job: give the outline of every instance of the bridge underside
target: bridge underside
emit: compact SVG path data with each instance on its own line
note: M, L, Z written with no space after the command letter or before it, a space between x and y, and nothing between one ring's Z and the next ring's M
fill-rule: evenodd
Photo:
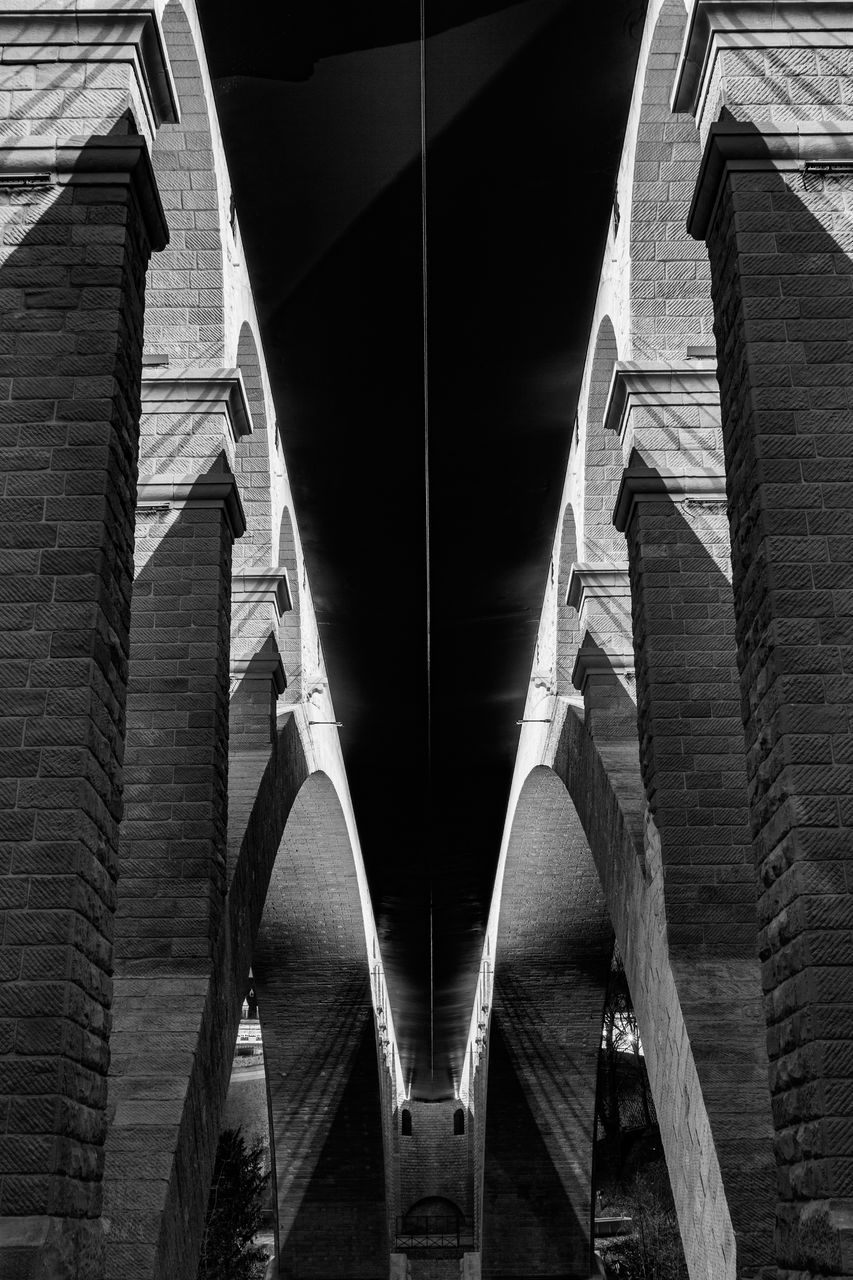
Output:
M456 949L400 924L425 915L419 856L443 823L374 780L400 901L375 922L371 894L395 896L366 874L320 636L335 601L315 613L287 464L285 401L273 398L194 0L44 3L0 12L0 681L0 1276L7 1280L196 1280L243 999L251 979L262 1035L272 1234L268 1274L299 1280L580 1280L596 1275L595 1140L603 1010L617 954L631 996L689 1280L820 1280L853 1275L851 868L853 725L853 392L853 13L830 0L649 0L575 420L559 418L569 455L490 907L477 898L477 861L433 865L438 915L467 925ZM381 707L382 743L352 757L417 772L404 686L389 676L358 696ZM484 794L471 770L449 849L488 826ZM538 50L549 28L497 2L485 17L497 43L518 27ZM480 698L476 645L460 653L456 627L452 661ZM434 680L459 725L480 724L468 701ZM372 566L362 589L372 611L389 607ZM423 181L415 144L396 177ZM448 1049L447 1030L470 1013L470 1030ZM412 32L385 16L388 48ZM460 777L474 753L454 738ZM337 48L311 39L309 63ZM429 997L413 999L427 963ZM459 601L481 589L465 577Z

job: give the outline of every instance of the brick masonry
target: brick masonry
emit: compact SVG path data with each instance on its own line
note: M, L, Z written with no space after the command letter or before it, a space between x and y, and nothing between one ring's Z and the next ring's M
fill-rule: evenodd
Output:
M145 272L150 248L162 246L165 234L141 139L119 136L88 148L92 178L67 179L82 150L46 138L37 146L6 146L5 163L60 176L58 184L28 190L7 185L0 196L2 235L0 346L2 350L3 536L3 851L0 856L4 927L0 963L3 979L0 1216L14 1221L0 1235L0 1271L12 1278L27 1275L35 1252L60 1276L95 1277L100 1268L100 1175L103 1161L113 925L126 687ZM19 120L35 133L40 122L29 124L22 104Z
M543 777L537 790L537 802L520 807L514 825L501 901L500 948L497 956L490 1038L484 1165L482 1267L483 1277L590 1276L592 1261L592 1167L596 1078L605 993L612 952L613 936L598 875L580 823L559 782L550 787Z
M649 813L656 829L662 867L669 957L724 1182L737 1246L737 1274L747 1275L772 1262L773 1161L755 934L754 886L737 681L729 541L724 500L718 402L713 378L691 364L660 368L619 367L611 406L621 403L623 453L628 460L617 505L616 523L627 532L637 679L640 762ZM611 412L610 426L620 426Z

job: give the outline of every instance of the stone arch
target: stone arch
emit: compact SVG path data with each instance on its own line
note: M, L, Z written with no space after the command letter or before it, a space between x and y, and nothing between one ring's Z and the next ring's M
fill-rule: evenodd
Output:
M580 860L596 922L603 902L624 964L643 1044L691 1280L728 1280L772 1257L772 1187L768 1187L770 1163L766 1078L756 1086L756 1064L744 1058L740 1044L720 1036L720 1028L742 1011L745 990L733 990L712 958L674 947L668 935L665 891L678 894L678 883L666 884L658 836L645 808L641 786L625 774L625 761L618 761L614 778L581 719L568 708L552 765L536 766L520 795L535 802L514 810L528 841L546 841L546 857L554 857L547 839L564 844L567 834L589 852ZM491 1093L493 1052L500 1049L500 1001L496 993L498 1036L490 1036L488 1079ZM504 875L512 888L512 847L510 843ZM498 971L503 944L501 933L495 950ZM591 867L600 886L600 899L595 898ZM558 924L559 912L554 908L551 918Z
M411 1226L411 1219L436 1218L452 1219L456 1221L464 1221L464 1214L455 1201L447 1197L434 1195L424 1197L414 1202L406 1211L404 1219L404 1227Z
M572 673L581 638L577 610L566 602L571 567L579 558L575 516L572 504L567 502L563 512L560 529L557 586L556 691L560 695L573 694Z
M613 527L612 518L616 497L624 466L619 441L613 433L605 430L604 419L611 379L618 356L617 340L611 318L605 314L600 323L595 341L586 406L583 487L583 524L582 535L583 559L587 564L612 566L625 564L627 560L624 536Z
M710 274L706 246L687 234L686 220L701 160L700 138L691 115L672 114L670 100L687 19L683 0L664 0L654 29L643 81L641 105L637 130L630 219L630 346L633 360L685 359L687 347L714 345Z
M276 1188L280 1266L293 1278L326 1274L361 1276L368 1259L379 1275L387 1264L387 1230L378 1066L361 894L346 819L333 783L325 773L315 771L305 781L296 797L275 859L251 961L265 1049Z
M483 1275L523 1271L523 1250L536 1238L536 1269L540 1275L589 1276L592 1272L592 1167L596 1078L604 1002L614 939L600 881L581 824L563 784L550 769L540 766L527 775L514 810L502 886L496 950L492 1019L490 1027L483 1202Z
M282 616L279 632L279 644L285 669L287 684L284 697L286 702L299 702L302 697L302 648L301 615L302 590L300 560L297 550L293 515L289 507L285 506L282 511L278 543L278 565L287 569L293 607Z
M222 365L224 348L224 274L220 195L218 188L214 130L194 33L181 0L168 0L162 15L162 27L178 97L180 122L160 126L152 153L152 161L170 232L170 242L151 264L146 285L145 352L149 360L163 356L169 364Z
M117 979L110 1087L111 1123L106 1145L103 1211L112 1224L107 1244L106 1280L122 1280L128 1274L184 1280L195 1277L206 1203L247 976L253 967L268 1060L276 1055L281 1033L275 1017L275 984L306 978L312 960L305 956L313 936L323 969L314 1009L332 1057L340 1038L339 1013L355 1036L364 1030L350 1058L350 1082L337 1110L351 1117L373 1107L380 1162L381 1148L378 1077L364 920L353 853L337 792L325 773L311 773L294 715L285 716L259 777L253 772L244 802L229 817L229 842L237 853L226 900L208 962L174 973L165 965ZM382 1164L372 1185L382 1186L382 1198L373 1215L388 1256ZM261 988L254 962L258 938L266 986ZM311 919L303 913L322 890L322 908ZM277 1132L277 1111L272 1107L271 1135ZM297 1090L304 1075L291 1078L289 1087ZM338 1119L327 1118L333 1140Z
M272 528L271 483L268 428L260 354L255 336L249 323L245 321L241 326L237 349L237 366L242 377L252 421L252 432L241 438L236 447L235 468L246 519L246 531L234 546L234 572L238 573L249 568L266 569L272 565Z

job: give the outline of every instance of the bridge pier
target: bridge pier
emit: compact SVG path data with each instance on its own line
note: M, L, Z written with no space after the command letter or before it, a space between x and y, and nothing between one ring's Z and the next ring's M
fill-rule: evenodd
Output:
M3 100L15 100L15 119L0 121L0 267L3 403L0 409L3 597L0 638L3 659L0 892L6 919L0 961L3 1003L0 1025L0 1275L100 1280L103 1264L101 1193L110 1017L113 925L127 670L145 278L149 256L169 238L147 149L157 123L175 109L163 84L165 68L151 41L154 13L81 15L58 1L33 13L0 15ZM74 139L58 132L53 104L65 87L79 100Z
M110 1221L107 1276L177 1274L198 1243L208 1191L204 1173L212 1164L228 1064L211 1064L210 1097L200 1116L187 1107L187 1094L226 890L230 595L232 543L246 528L234 477L219 461L246 420L239 379L229 371L195 371L175 377L160 372L144 380L143 452L131 634L126 770L127 804L120 845L120 893L116 925L115 1010L110 1077L110 1124L105 1175L105 1212ZM165 458L192 452L212 469L202 474L162 473ZM189 1150L202 1175L195 1179L175 1178ZM195 1116L189 1133L183 1118Z
M853 1271L853 1168L850 1157L853 1069L853 962L849 933L853 910L849 863L853 817L853 731L849 658L853 629L853 520L848 499L853 467L850 334L853 300L849 211L853 138L853 14L829 4L758 6L733 2L716 8L699 0L676 87L676 105L693 112L705 149L688 224L693 236L708 243L719 365L737 635L758 909L777 1167L776 1255L783 1272L823 1275Z
M712 361L692 361L685 365L616 365L607 424L621 439L626 464L613 521L626 534L630 567L641 767L648 807L659 840L669 958L710 1127L705 1141L714 1145L737 1248L737 1276L750 1275L771 1262L773 1165L759 971L755 943L755 907L738 694L728 531L726 523L718 390ZM688 1223L694 1208L685 1202L687 1187L676 1178L673 1188L680 1219Z

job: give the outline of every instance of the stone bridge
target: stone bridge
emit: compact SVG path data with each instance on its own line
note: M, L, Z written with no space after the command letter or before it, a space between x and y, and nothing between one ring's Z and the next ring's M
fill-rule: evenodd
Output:
M615 941L638 1018L691 1280L853 1276L853 956L851 952L853 481L853 5L836 0L662 0L650 0L606 248L550 568L458 1096L435 1102L409 1096L401 1071L391 1007L297 523L194 4L185 0L6 0L0 13L0 401L1 733L0 1275L9 1280L193 1280L247 973L254 972L263 1027L275 1180L277 1273L293 1280L377 1280L390 1276L578 1280L592 1275L592 1141L602 1006ZM425 1218L466 1221L445 1251L413 1248Z

